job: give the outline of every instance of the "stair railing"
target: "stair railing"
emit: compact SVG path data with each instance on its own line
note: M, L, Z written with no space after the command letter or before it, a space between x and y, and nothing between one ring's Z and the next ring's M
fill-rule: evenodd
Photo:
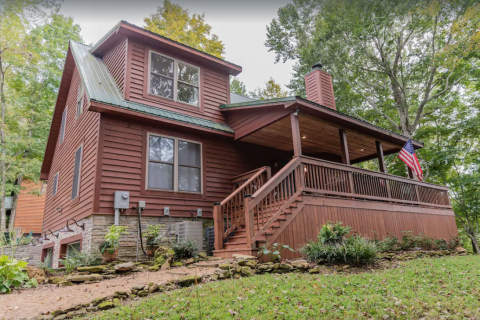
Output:
M285 166L271 179L250 197L244 198L244 206L247 219L245 221L247 246L252 247L258 237L267 229L290 200L295 198L303 190L304 180L303 166L301 162L301 158L298 157L293 159Z
M213 215L214 215L215 231L215 250L223 250L223 240L245 221L244 204L245 195L251 195L261 188L271 177L271 168L266 166L239 176L240 180L232 179L232 183L244 182L240 185L234 186L234 191L220 203L215 203ZM246 175L250 176L246 181L245 178Z

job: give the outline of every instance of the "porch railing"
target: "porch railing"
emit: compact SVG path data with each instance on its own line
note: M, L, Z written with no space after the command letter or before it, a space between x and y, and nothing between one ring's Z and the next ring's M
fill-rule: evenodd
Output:
M261 188L271 177L271 167L263 167L258 169L245 173L232 179L232 185L233 193L221 202L214 206L215 232L215 243L216 248L223 247L223 240L244 222L245 215L244 212L244 200L246 195L251 195Z

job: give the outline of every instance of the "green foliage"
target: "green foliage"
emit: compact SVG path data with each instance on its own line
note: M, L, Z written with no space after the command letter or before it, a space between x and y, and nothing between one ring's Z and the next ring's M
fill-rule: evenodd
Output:
M146 242L147 246L152 246L157 245L157 237L159 237L162 227L162 225L148 225L145 234L147 236L147 240Z
M270 78L265 84L265 88L264 89L260 88L255 89L253 92L250 92L250 96L254 99L259 100L264 100L269 99L286 97L288 95L287 91L283 90L280 84L276 83L274 79Z
M172 247L175 253L175 259L180 259L189 258L193 257L193 254L196 249L197 251L197 243L194 241L180 241L173 244Z
M151 319L198 319L198 311L193 304L197 296L196 292L198 288L200 302L204 319L229 319L233 318L250 319L373 319L405 319L480 318L480 311L478 305L478 281L472 280L480 278L480 256L451 257L428 259L417 259L403 263L399 268L355 273L315 275L291 273L283 275L269 274L230 281L210 282L197 287L191 287L173 291L166 295L156 295L115 309L94 314L88 317L95 320L126 319L143 319L147 317Z
M410 251L418 249L427 250L455 250L455 248L459 246L459 237L454 237L447 241L443 239L439 239L422 235L415 236L409 231L404 231L400 240L395 236L391 235L383 240L375 240L378 248L379 252L387 252L406 251Z
M345 235L349 234L351 227L344 227L341 222L334 223L329 221L325 224L324 224L320 230L318 237L319 241L324 244L337 244L342 242Z
M129 234L126 230L129 228L125 226L121 226L111 225L109 228L109 230L105 236L105 241L100 245L99 249L102 254L106 251L111 254L115 252L115 251L119 246L119 240L121 236L122 235Z
M24 261L20 261L5 255L0 256L0 293L10 293L12 287L19 289L21 286L28 287L37 287L38 285L36 279L29 279L25 269L27 267L28 263Z
M322 243L321 241L309 243L300 249L300 252L311 261L319 263L348 264L358 266L373 263L377 257L377 248L375 243L357 235L355 235L346 239L342 239L340 242Z
M230 92L233 93L247 97L248 97L248 95L245 84L236 77L230 76Z
M270 245L269 244L262 246L259 250L257 254L261 256L268 256L270 261L277 262L281 261L281 252L287 250L294 252L295 250L291 248L287 245L283 245L278 243L274 243Z
M163 5L157 8L157 12L144 19L145 29L166 37L222 59L225 52L223 43L216 35L211 33L211 26L205 23L205 15L194 14L191 16L188 11L177 4L174 4L168 0L164 0Z
M99 265L102 260L101 256L96 252L88 253L83 253L76 250L72 248L74 252L69 254L69 256L59 260L61 264L65 267L65 272L68 274L72 273L77 267L88 266Z

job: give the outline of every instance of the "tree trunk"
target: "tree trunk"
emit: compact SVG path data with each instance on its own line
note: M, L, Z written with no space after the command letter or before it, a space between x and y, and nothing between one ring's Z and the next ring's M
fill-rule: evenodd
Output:
M480 247L478 243L478 241L475 234L471 234L467 232L467 235L470 237L472 245L473 252L476 254L480 254Z
M15 217L16 213L16 209L18 201L20 190L14 194L10 216L8 230L11 231L13 230L14 226ZM23 177L22 175L18 175L16 183L16 185L20 187L23 179Z
M1 57L0 55L0 106L1 110L0 127L0 144L1 142L0 151L0 232L4 232L6 229L6 222L5 199L6 175L5 152L6 154L5 145L5 121L6 103L4 93L4 72Z

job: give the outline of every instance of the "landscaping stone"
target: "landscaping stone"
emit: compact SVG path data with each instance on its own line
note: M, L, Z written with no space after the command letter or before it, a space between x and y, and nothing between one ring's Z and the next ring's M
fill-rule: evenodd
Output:
M77 267L77 271L80 272L98 273L102 272L108 267L104 265L100 265L98 266L91 266Z
M94 312L98 311L98 307L88 307L86 308L87 312Z
M119 264L114 266L115 272L125 272L132 271L134 268L134 263L130 261L130 262Z
M63 315L60 315L54 318L56 320L62 320L67 319L67 315L65 314L61 314Z
M103 279L103 278L101 275L97 274L91 274L89 275L72 275L68 277L67 277L66 281L75 282L80 282L95 281L99 281Z
M307 271L311 274L317 274L321 271L320 270L319 268L312 268Z
M29 278L30 279L35 278L39 284L43 283L45 281L46 277L45 273L42 269L31 266L27 266L26 269L27 274Z
M233 259L238 261L239 260L257 260L257 257L249 255L237 254L233 254Z
M121 306L121 302L119 298L114 298L113 301L113 305L114 303L115 307L117 307Z
M74 285L73 282L65 280L60 282L56 285L61 286L70 286Z
M42 316L38 316L33 319L37 320L50 320L54 319L54 316L52 315L40 315Z
M53 284L57 284L65 280L61 277L51 277L48 279L48 283Z
M291 265L284 263L278 263L274 265L274 270L271 272L276 273L282 274L283 273L287 273L291 271L291 269L293 269Z
M161 266L161 270L169 270L171 267L169 262L167 261Z
M305 260L296 260L291 263L292 267L299 269L308 269L309 267L309 265L307 261Z
M190 258L185 261L185 265L187 265L187 266L191 264L195 263L195 259L194 258Z
M199 276L189 276L181 278L177 280L178 285L182 287L187 287L195 284L195 282L200 283L201 283L202 279L202 277L198 275Z
M458 253L460 254L464 254L468 252L467 251L465 248L462 247L458 247L454 250Z
M115 307L114 303L109 301L104 301L106 302L103 302L98 305L98 309L101 310L107 310Z
M60 309L57 310L55 310L51 312L51 315L55 317L59 316L60 315L68 313L64 310Z
M104 274L115 274L115 270L113 269L105 269L101 272Z
M224 263L225 264L221 264L219 267L220 269L225 270L230 270L237 267L237 266L231 263Z
M105 301L108 298L106 297L103 297L99 298L92 300L91 304L95 306L96 306L101 303Z
M142 291L138 291L137 294L138 296L143 297L147 296L149 294L148 290L140 290Z
M255 269L257 265L258 264L256 260L249 260L246 262L246 266L250 267L251 269Z
M250 268L251 267L245 266L243 267L242 267L240 272L241 276L247 277L255 275L255 270Z
M148 267L148 270L151 271L158 271L160 269L159 266L154 266L156 265Z
M206 253L204 252L200 252L198 255L199 258L204 259L208 259L208 257Z
M82 309L78 310L69 312L66 314L66 318L74 318L86 315L87 312L86 309Z
M171 267L179 267L183 266L183 263L181 262L173 262L171 265Z
M219 278L219 274L213 274L210 276L210 280L213 281L217 281Z

